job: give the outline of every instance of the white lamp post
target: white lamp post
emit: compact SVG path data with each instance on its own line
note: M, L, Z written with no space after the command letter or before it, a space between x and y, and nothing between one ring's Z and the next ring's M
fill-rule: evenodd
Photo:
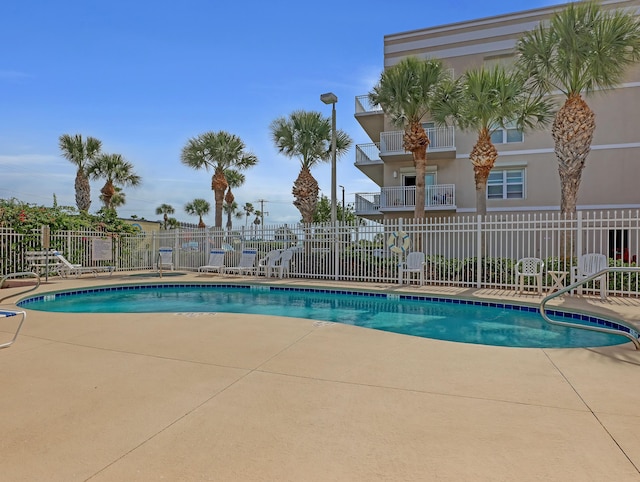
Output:
M320 99L323 103L332 105L332 127L331 150L331 221L334 225L337 220L337 199L336 186L337 181L336 162L336 109L335 105L338 100L337 96L333 93L329 92L330 93L321 94Z

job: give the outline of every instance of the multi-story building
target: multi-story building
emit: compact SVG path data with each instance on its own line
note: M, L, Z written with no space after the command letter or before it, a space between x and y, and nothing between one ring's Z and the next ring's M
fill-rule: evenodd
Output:
M585 98L596 115L596 131L583 174L578 197L578 209L615 209L640 208L640 71L640 65L630 70L624 82L612 91L596 93ZM384 36L384 69L392 66L405 57L438 58L457 76L470 67L491 66L497 63L512 64L515 60L515 44L520 37L566 4ZM561 193L557 162L549 126L547 130L522 132L514 128L495 131L491 139L500 153L488 180L487 193L488 212L541 211L559 211ZM381 109L375 109L369 104L367 95L357 96L355 117L370 139L370 143L357 145L355 165L380 187L380 191L355 194L355 213L371 220L412 217L415 206L415 170L411 154L402 148L403 131L392 125ZM476 204L474 176L469 154L477 138L477 132L464 132L452 127L437 127L426 117L424 124L431 141L427 154L426 197L426 216L439 216L457 213L474 213ZM602 3L607 7L634 9L640 15L640 0L615 0ZM558 107L565 98L558 96Z

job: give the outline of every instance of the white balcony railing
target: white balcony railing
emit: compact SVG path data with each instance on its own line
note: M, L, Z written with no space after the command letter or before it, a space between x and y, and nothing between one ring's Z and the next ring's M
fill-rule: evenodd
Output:
M361 96L356 96L355 101L355 113L357 114L373 112L382 112L382 107L378 105L379 106L374 106L370 101L368 95L359 95Z
M416 190L415 186L399 186L397 187L385 187L378 193L357 193L355 196L355 214L375 214L385 210L403 210L415 208ZM425 209L440 209L455 208L456 204L455 197L455 184L439 184L425 187Z
M356 164L366 164L377 163L381 162L380 155L379 143L369 143L367 144L360 144L356 145Z
M452 125L447 127L437 127L425 129L430 141L428 151L436 151L451 150L455 149L455 130ZM380 155L404 154L406 152L403 146L403 131L387 131L380 134Z

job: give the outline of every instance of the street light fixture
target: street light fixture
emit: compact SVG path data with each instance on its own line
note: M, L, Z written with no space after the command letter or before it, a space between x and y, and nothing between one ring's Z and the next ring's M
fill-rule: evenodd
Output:
M345 187L341 185L339 185L342 191L342 219L341 219L344 223L345 219Z
M336 142L337 138L336 133L336 109L335 105L338 100L337 96L333 93L329 92L330 93L321 94L320 99L323 103L332 105L332 126L331 149L331 221L334 225L337 220L337 208L336 201L337 196L336 189L337 177L336 168L337 170L336 161Z

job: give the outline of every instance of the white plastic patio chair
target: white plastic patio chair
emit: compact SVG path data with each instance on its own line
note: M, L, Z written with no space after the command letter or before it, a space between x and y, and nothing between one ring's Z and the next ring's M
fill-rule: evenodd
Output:
M287 249L282 251L278 257L273 260L273 263L267 266L266 271L266 276L269 277L276 275L280 278L287 276L288 277L290 273L290 263L295 250Z
M516 282L519 287L518 292L521 293L524 291L524 282L525 278L534 278L536 282L536 285L540 294L542 294L542 280L544 268L544 263L542 259L535 257L526 257L517 261L515 268Z
M198 269L199 272L215 272L222 273L225 267L224 261L225 261L225 249L212 249L210 252L209 259L206 265L200 266Z
M605 269L608 268L608 259L606 255L597 253L587 253L579 256L577 266L572 267L571 272L571 284L580 281ZM608 275L606 273L594 280L599 282L600 294L602 299L606 298L607 294L608 279ZM582 293L582 285L577 290L579 295Z
M424 285L425 265L425 254L422 252L411 252L406 257L406 261L399 263L399 284L403 284L405 276L406 276L409 283L413 274L419 274L420 286Z
M252 248L250 249L243 249L239 262L237 266L229 267L225 267L224 270L225 273L230 272L236 272L239 274L247 274L256 271L255 262L257 253L257 249Z
M273 249L267 253L264 257L259 260L256 269L256 276L263 274L267 276L268 271L272 269L276 264L279 261L282 250L280 249Z

